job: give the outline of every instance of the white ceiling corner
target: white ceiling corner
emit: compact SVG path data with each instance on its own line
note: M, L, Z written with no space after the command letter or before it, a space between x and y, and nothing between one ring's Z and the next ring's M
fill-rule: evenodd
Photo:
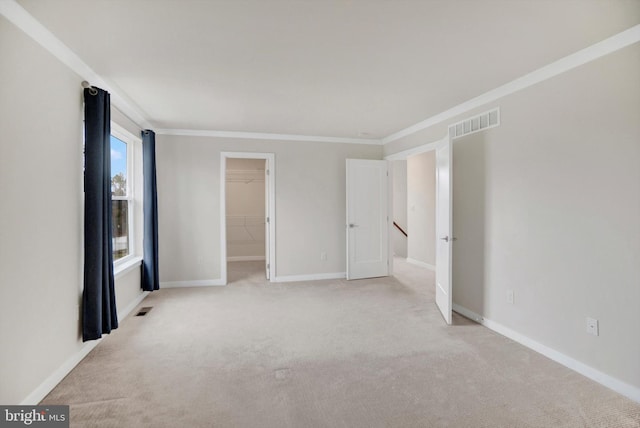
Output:
M493 0L471 2L443 0L392 2L381 0L330 0L314 3L285 0L248 0L244 2L181 0L155 0L152 9L147 1L63 0L44 2L37 0L0 0L0 12L90 83L110 91L113 105L143 128L155 128L159 134L340 143L385 144L640 40L640 1L559 0L554 2Z
M494 101L565 72L640 41L640 24L639 24L597 43L524 75L507 83L440 113L388 136L381 140L383 145L407 136L468 111Z
M316 142L335 143L358 144L382 145L382 141L377 139L350 138L338 137L300 135L263 133L228 131L202 130L178 129L157 129L156 134L188 136L211 137L243 139L273 140L275 141L299 141Z
M76 54L14 0L0 0L0 14L6 18L47 50L82 78L91 84L109 92L112 104L133 121L143 128L151 128L152 124L147 117L137 105L119 90L110 84L90 67Z

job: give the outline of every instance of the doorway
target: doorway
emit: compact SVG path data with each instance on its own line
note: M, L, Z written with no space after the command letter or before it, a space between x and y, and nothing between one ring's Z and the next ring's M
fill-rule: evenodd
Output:
M275 274L275 207L274 154L268 153L222 152L221 157L220 176L221 256L221 276L225 286L230 280L235 281L252 277L259 280L270 280Z
M394 200L395 205L406 203L407 238L404 242L396 232L396 248L406 249L406 261L435 272L436 285L435 290L436 303L441 312L446 323L451 325L452 299L452 243L455 239L452 235L451 198L451 140L449 135L440 140L384 158L391 161L406 161L399 164L400 169L404 167L403 183L396 183L397 188L406 185L403 201ZM394 187L394 198L398 199L401 195L397 195Z

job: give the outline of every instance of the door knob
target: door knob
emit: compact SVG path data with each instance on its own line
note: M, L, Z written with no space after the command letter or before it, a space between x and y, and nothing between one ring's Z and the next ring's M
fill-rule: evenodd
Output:
M359 226L356 224L351 223L347 226L350 228L354 228Z

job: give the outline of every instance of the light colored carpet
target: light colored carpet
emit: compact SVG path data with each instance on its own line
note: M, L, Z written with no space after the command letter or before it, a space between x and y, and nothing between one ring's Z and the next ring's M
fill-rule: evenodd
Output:
M154 306L146 317L129 317L87 356L45 399L42 404L70 404L72 427L640 427L640 406L580 375L481 326L455 315L455 326L445 326L434 304L432 272L396 261L396 277L347 282L343 280L274 284L264 282L262 262L230 263L230 285L226 287L167 289L152 293L140 306Z

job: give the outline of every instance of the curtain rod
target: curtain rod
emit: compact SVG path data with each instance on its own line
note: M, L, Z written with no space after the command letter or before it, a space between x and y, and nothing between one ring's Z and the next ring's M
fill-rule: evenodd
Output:
M81 84L83 88L88 89L89 89L89 93L92 95L97 95L98 92L97 89L90 85L89 82L83 80Z

